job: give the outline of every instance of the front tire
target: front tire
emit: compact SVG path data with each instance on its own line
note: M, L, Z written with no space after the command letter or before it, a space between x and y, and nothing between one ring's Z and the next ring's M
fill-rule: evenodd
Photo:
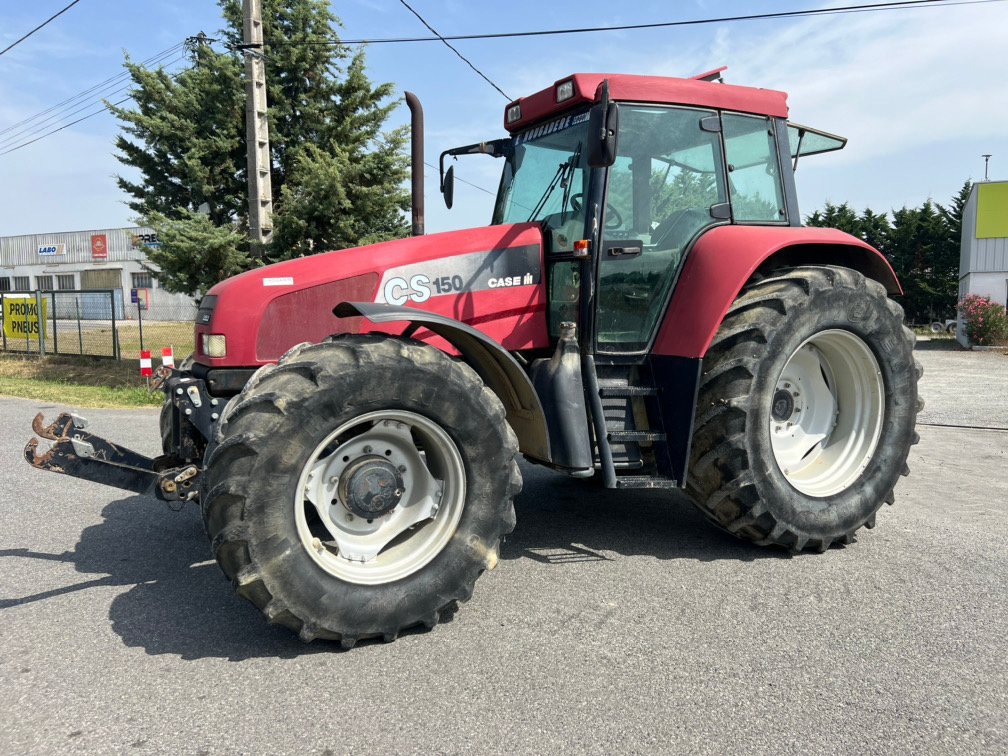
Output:
M517 442L498 399L468 366L431 347L407 339L366 335L338 337L331 341L294 350L237 396L222 422L217 446L210 453L205 477L204 518L217 561L240 594L261 609L268 619L297 631L304 640L328 637L349 648L360 638L394 639L403 629L416 625L435 626L442 614L470 598L477 576L496 563L499 540L515 526L513 497L521 488Z
M688 488L697 506L713 521L743 539L798 551L811 547L824 551L835 543L850 543L861 526L873 527L877 511L883 502L893 503L893 490L901 474L908 474L906 462L910 447L916 441L917 381L922 371L913 358L913 333L903 326L903 312L879 284L846 267L810 266L778 272L747 287L728 311L706 355L697 404Z

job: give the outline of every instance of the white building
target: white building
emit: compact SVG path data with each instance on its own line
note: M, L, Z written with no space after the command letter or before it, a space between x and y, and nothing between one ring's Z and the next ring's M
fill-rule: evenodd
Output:
M70 232L60 232L0 237L0 292L87 290L116 290L126 318L130 318L137 308L137 299L145 311L144 318L173 320L192 316L194 305L190 297L163 291L149 269L154 268L147 260L145 250L160 243L150 228L134 227Z
M960 302L967 294L976 294L989 297L994 302L1008 306L1008 181L975 183L964 209L961 245L959 296ZM957 339L966 347L967 342L961 317L957 329Z

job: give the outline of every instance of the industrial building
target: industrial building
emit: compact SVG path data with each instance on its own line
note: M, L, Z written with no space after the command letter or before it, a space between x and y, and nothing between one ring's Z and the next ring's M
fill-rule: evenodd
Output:
M188 311L194 312L193 298L167 292L159 288L154 266L147 260L147 249L160 245L156 235L150 228L133 227L67 232L58 232L0 237L0 292L66 291L73 290L115 290L124 316L128 319L138 306L143 309L145 318L175 320Z
M987 181L974 184L963 212L960 267L959 300L970 294L989 297L994 302L1008 306L1008 181ZM964 346L968 345L961 317L957 329L957 338Z

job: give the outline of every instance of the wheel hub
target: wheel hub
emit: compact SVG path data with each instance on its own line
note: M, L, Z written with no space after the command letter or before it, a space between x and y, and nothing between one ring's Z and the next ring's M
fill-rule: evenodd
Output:
M771 412L773 419L782 422L791 418L795 410L795 401L791 392L786 389L782 388L776 391L773 398Z
M403 498L405 487L403 479L397 468L384 458L376 456L365 456L356 460L348 466L340 476L337 488L339 501L350 511L358 516L370 520L384 515L395 509Z

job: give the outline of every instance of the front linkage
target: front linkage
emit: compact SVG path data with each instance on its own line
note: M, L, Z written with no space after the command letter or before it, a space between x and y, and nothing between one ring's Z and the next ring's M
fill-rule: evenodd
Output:
M181 371L164 369L159 375L160 384L174 407L172 429L173 453L151 458L86 432L86 419L70 413L62 413L49 425L45 426L42 412L33 419L32 427L36 435L55 442L47 452L38 455L38 438L30 438L24 450L25 459L36 468L60 473L158 498L166 502L193 501L199 499L199 484L202 473L202 456L198 451L203 445L196 437L210 438L220 412L219 400L210 396L203 381Z

